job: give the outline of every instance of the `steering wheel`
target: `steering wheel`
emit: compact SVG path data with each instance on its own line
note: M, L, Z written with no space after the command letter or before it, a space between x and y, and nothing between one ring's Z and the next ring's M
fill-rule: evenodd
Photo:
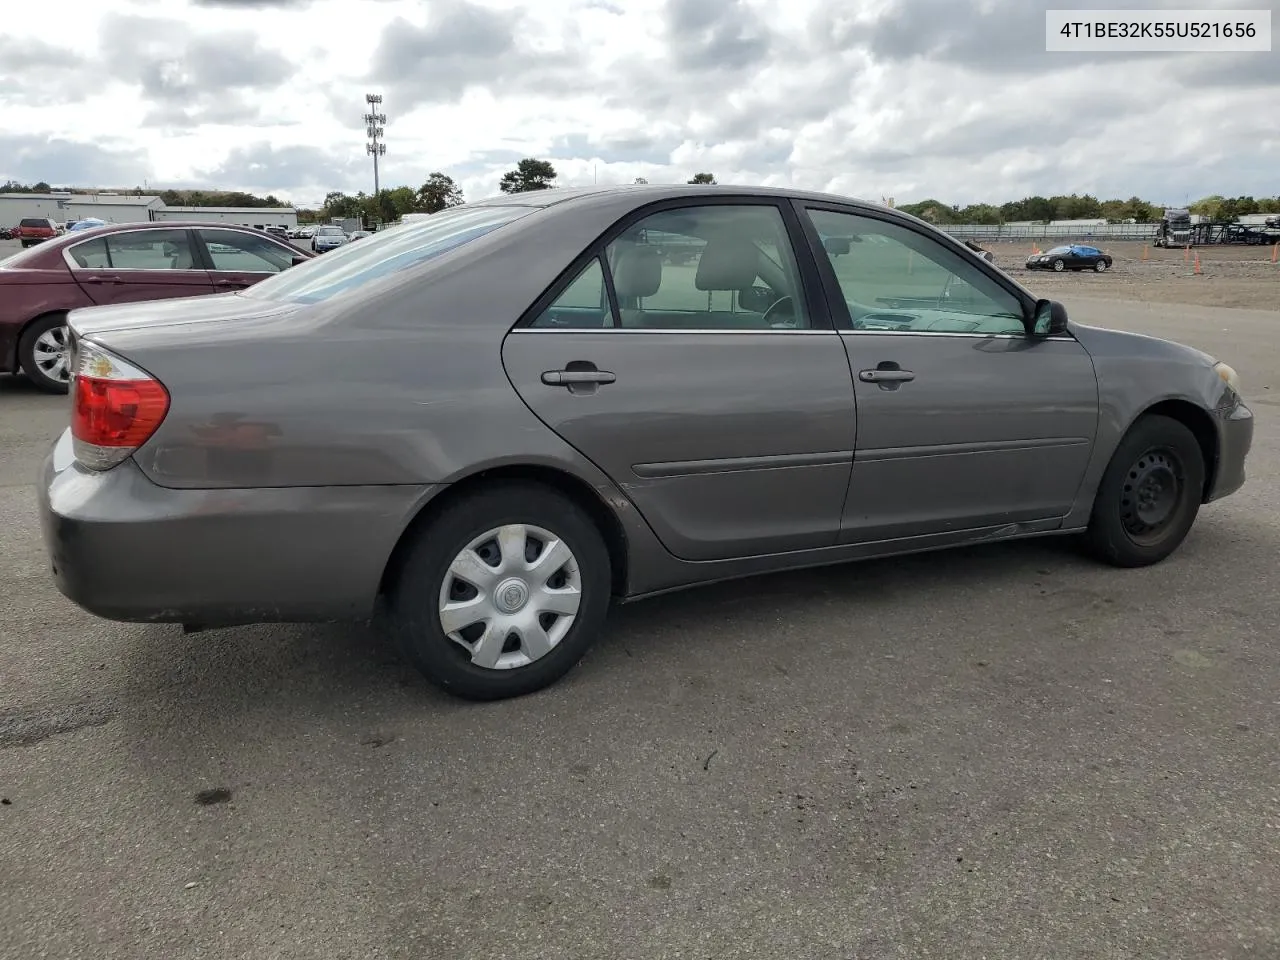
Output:
M794 310L794 304L792 296L783 296L772 304L765 312L762 317L762 322L767 325L774 326L785 326L794 327L798 325ZM786 308L790 308L791 314L789 323L783 323L775 324L770 321L776 312Z

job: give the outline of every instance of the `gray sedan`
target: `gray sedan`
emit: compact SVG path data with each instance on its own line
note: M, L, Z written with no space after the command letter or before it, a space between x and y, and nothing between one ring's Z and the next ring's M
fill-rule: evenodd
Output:
M113 620L178 622L194 629L262 621L368 619L381 607L408 657L438 686L470 699L527 694L562 677L600 634L610 605L702 583L809 566L1032 536L1074 534L1103 561L1125 568L1161 562L1184 540L1201 506L1241 488L1254 425L1232 368L1185 345L1082 325L931 225L892 209L833 196L761 188L643 185L524 193L468 204L386 230L234 294L73 310L74 378L71 425L49 453L38 489L44 534L58 588L85 609Z

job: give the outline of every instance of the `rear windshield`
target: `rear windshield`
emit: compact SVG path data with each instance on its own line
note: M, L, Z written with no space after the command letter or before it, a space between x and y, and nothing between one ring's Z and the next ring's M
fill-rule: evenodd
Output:
M48 228L52 225L48 219L40 218L23 218L20 223L20 227L27 227Z
M290 268L245 290L243 295L255 299L301 303L318 303L358 288L378 279L419 265L484 235L536 210L532 207L500 206L462 206L439 212L422 220L379 231L358 244L345 245L332 252Z

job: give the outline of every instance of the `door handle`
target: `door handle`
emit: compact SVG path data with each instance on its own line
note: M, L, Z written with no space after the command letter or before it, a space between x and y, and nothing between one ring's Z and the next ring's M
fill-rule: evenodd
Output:
M860 380L871 383L888 383L907 382L915 379L915 375L912 371L897 369L866 369L860 371L858 375Z
M616 375L611 372L595 370L555 370L545 372L540 376L543 384L557 386L590 385L601 385L615 383Z
M241 288L243 288L247 285L242 281L228 279L222 278L224 279L215 279L213 282L215 286L219 286Z
M124 282L119 276L91 276L86 278L85 277L86 282L112 284L120 284Z

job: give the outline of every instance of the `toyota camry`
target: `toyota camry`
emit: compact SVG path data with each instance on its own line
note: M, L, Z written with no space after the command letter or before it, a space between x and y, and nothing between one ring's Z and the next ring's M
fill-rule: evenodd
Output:
M601 634L611 605L727 578L993 541L1070 534L1106 563L1129 568L1162 562L1182 543L1202 507L1241 488L1254 425L1232 367L1185 345L1079 323L943 232L900 211L840 197L763 187L635 185L508 194L393 227L229 294L71 310L71 424L49 452L38 487L44 535L57 587L83 608L105 618L206 628L267 621L384 619L410 660L438 686L472 700L528 694L563 677Z

